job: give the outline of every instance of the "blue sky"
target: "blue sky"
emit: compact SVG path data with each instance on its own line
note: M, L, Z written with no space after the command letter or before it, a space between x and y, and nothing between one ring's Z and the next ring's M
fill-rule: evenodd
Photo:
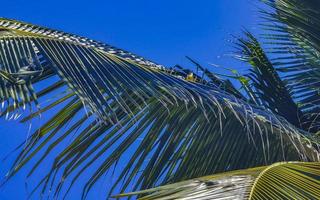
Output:
M186 0L164 0L160 1L140 0L130 1L126 0L118 1L105 0L98 1L94 0L88 1L76 0L35 1L12 0L1 2L1 17L16 19L73 33L101 41L132 52L169 67L179 64L187 67L191 65L186 61L185 56L190 56L209 68L209 62L223 66L243 70L244 66L227 55L232 51L231 35L240 35L243 28L255 32L258 18L256 8L257 0L200 0L196 1ZM2 159L28 136L24 125L17 125L17 122L6 122L0 118L0 132L1 136L0 145L0 156L1 162L0 171L2 178L11 164L15 154L10 154L9 158L4 161ZM0 200L26 199L25 175L26 171L22 171L8 183L0 189ZM99 187L96 192L99 198L104 196ZM77 195L69 197L77 200ZM213 68L214 69L221 73L220 69Z

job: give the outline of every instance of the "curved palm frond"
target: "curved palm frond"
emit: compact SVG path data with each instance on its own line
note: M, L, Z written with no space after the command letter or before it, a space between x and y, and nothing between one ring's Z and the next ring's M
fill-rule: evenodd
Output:
M275 199L320 199L320 163L304 163L293 162L289 163L277 163L270 166L253 168L214 175L176 183L142 191L114 196L118 198L129 196L139 196L141 200L146 200L197 199L230 199L253 200L258 199L262 200Z
M24 146L7 178L10 178L31 160L36 161L28 176L33 174L47 157L54 152L55 158L51 167L35 189L40 189L42 194L49 194L54 197L68 193L84 172L90 174L84 182L83 199L100 179L114 168L118 169L112 187L107 189L108 192L123 192L131 188L135 190L149 188L161 184L179 181L224 171L259 166L280 161L296 160L305 161L319 161L319 145L308 138L308 134L293 126L284 119L261 108L250 105L214 85L206 82L190 81L179 73L120 50L115 51L109 46L84 38L12 20L0 19L0 26L4 32L0 37L2 51L11 63L4 62L1 68L4 72L0 80L5 84L5 92L19 86L21 77L14 77L24 66L15 61L34 55L33 59L38 61L39 68L50 72L50 76L43 73L35 74L33 69L27 69L26 83L35 83L57 74L60 79L42 90L32 92L32 98L25 101L15 97L21 91L20 97L30 95L29 91L15 90L2 98L8 100L13 99L14 103L9 104L4 113L11 113L28 102L35 101L37 97L55 93L59 90L66 90L51 103L30 113L21 121L29 121L40 114L51 114L52 108L55 108L53 116L37 129ZM17 82L10 82L11 77L16 78Z

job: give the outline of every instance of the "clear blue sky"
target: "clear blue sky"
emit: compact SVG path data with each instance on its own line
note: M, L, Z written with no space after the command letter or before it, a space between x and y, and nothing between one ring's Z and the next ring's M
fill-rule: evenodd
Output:
M185 59L186 54L209 67L208 63L212 63L242 70L243 66L226 55L232 50L232 45L228 40L232 39L231 34L240 35L243 27L255 32L257 21L256 0L163 0L159 1L141 0L126 0L118 1L104 0L98 1L70 0L40 1L34 0L30 1L24 0L7 0L1 2L1 17L16 19L57 29L81 35L110 44L137 54L161 64L168 66L179 64L189 67L189 63ZM1 159L12 150L28 136L24 126L17 126L17 122L6 122L0 118L0 156L1 160L0 175L4 176L14 158L14 153L5 162ZM26 171L22 171L6 185L0 189L0 200L6 200L26 199L25 175ZM103 197L103 187L99 187L95 193L98 199ZM78 195L73 195L69 199L77 199Z

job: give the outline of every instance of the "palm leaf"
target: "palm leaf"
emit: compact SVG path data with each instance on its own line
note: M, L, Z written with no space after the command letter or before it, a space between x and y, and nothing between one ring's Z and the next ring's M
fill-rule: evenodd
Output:
M98 181L108 174L114 176L113 186L108 188L107 192L124 192L131 188L135 190L149 188L161 184L179 181L225 171L253 167L286 160L319 161L318 144L309 139L309 134L298 129L281 117L263 109L246 103L213 84L208 84L201 81L187 81L188 78L175 71L170 70L134 55L88 39L16 21L1 19L0 25L8 34L1 35L0 40L19 44L12 47L10 51L15 52L27 44L32 44L30 50L41 60L40 65L45 64L52 75L58 75L61 81L55 82L42 90L31 93L46 98L49 93L54 94L59 90L66 90L51 103L46 106L30 113L22 121L29 121L40 114L50 116L30 137L17 158L12 169L8 175L8 179L14 175L24 166L32 160L36 163L27 176L34 174L45 159L54 153L55 158L52 162L52 166L39 182L34 191L40 190L41 195L49 194L57 199L63 192L66 196L73 186L85 172L89 174L84 182L83 198L85 198ZM25 103L19 101L7 108L6 112L12 112ZM38 80L48 81L48 76L31 77L31 83L36 84ZM12 61L11 67L19 71L22 67ZM117 174L109 171L114 168L118 169ZM8 78L2 77L1 82L9 81ZM34 97L25 102L33 102L36 98ZM14 99L13 95L4 98ZM3 45L4 49L9 47Z
M271 62L262 48L259 42L252 34L248 32L244 32L246 38L239 38L237 44L238 51L237 58L251 65L253 67L249 70L249 74L245 75L250 81L252 90L252 96L258 96L260 101L263 106L284 117L291 123L298 127L302 128L307 131L309 130L310 124L304 122L303 114L291 96L286 84L282 80Z
M142 191L119 195L117 196L118 198L128 196L138 195L140 200L155 200L186 199L248 199L252 200L259 199L320 199L320 163L304 163L292 162L290 163L277 163L270 166L253 168L214 175L176 183Z
M272 63L278 71L283 73L284 80L292 90L292 95L302 111L305 119L306 123L310 125L310 131L315 132L319 130L319 125L318 112L320 99L319 96L319 62L320 48L319 44L320 38L320 23L319 19L320 15L320 5L318 1L312 0L278 0L274 1L269 0L264 1L271 9L262 12L265 22L262 23L263 29L269 32L263 35L265 42L268 46L268 53L271 53L273 58Z

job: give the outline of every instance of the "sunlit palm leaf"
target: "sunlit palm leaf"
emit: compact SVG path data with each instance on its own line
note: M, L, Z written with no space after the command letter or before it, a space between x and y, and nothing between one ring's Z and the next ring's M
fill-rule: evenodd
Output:
M268 166L230 172L204 177L164 186L159 187L138 192L120 195L115 197L135 196L139 194L141 200L155 200L186 199L230 199L253 200L258 199L262 200L277 199L320 199L320 163L301 163L293 162L291 163L279 163Z

